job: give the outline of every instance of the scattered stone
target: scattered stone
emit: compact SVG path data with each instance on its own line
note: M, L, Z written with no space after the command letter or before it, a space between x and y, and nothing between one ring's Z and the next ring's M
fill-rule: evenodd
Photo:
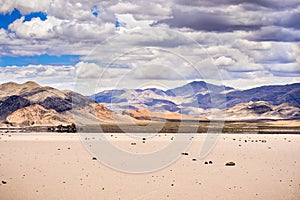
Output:
M235 163L231 161L232 162L228 162L224 165L227 166L235 166Z
M192 159L192 161L197 161L197 159Z
M188 155L188 153L187 152L183 152L182 155Z
M173 182L171 185L172 186L174 186Z
M59 148L56 150L60 151L62 149Z
M265 140L260 141L263 143L264 143L268 142Z
M136 145L136 143L131 143L131 145Z
M95 157L93 157L92 160L97 160L97 158Z
M245 143L247 143L247 140L245 140Z
M2 184L5 184L3 185L7 184L7 182L3 180L2 179Z
M143 141L147 140L145 139L147 138L142 138Z
M207 160L206 162L205 160L204 164L208 164Z
M209 160L209 164L212 164L214 162L210 161Z

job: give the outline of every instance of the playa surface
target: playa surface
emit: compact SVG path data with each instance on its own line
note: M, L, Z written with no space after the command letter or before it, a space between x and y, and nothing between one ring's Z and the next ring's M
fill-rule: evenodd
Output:
M184 152L189 155L183 155L174 163L154 172L135 174L121 172L101 163L101 159L93 160L93 156L88 152L77 134L29 133L0 133L0 200L17 199L42 199L46 200L63 199L159 199L260 199L286 200L300 199L300 135L274 134L220 134L213 150L203 159L199 159L199 152L207 134L199 134L195 136L190 147ZM155 151L166 146L172 142L174 134L160 134L148 139L143 143L143 139L138 139L114 133L109 135L108 140L120 149L135 153L143 153ZM224 166L229 161L235 162L235 166Z

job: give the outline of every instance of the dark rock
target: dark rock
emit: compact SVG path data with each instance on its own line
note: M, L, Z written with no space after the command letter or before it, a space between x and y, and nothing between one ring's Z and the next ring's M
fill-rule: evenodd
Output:
M15 95L11 96L10 96L0 103L0 120L6 120L6 117L15 111L22 108L26 107L30 105L30 101L22 97Z
M72 109L73 105L72 106L72 101L68 100L58 97L47 97L43 102L39 102L39 106L40 105L47 109L53 109L58 112L60 113L61 112L67 111Z
M76 133L77 131L76 125L73 123L70 125L65 126L61 125L56 126L58 127L52 127L47 129L53 132L58 132L62 133L63 132L72 133Z
M235 166L235 163L231 161L232 162L228 162L224 165L227 166Z

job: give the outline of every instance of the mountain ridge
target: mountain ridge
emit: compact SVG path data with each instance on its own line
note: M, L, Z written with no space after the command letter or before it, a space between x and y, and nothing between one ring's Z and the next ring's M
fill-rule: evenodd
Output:
M132 118L139 120L149 120L149 115L153 115L155 119L208 119L210 113L224 110L227 114L226 120L269 119L300 119L300 83L296 83L284 85L277 85L265 86L244 90L235 90L234 88L225 86L218 86L211 84L206 85L204 81L199 82L195 81L190 84L164 91L156 88L139 89L107 90L91 96L87 97L70 90L59 90L55 88L47 86L42 86L34 82L27 82L20 84L12 82L6 83L0 85L0 121L12 123L18 125L52 125L72 123L86 124L105 123ZM215 104L211 103L210 95L214 95ZM217 104L217 108L212 106ZM162 117L164 115L169 117Z
M229 108L241 103L246 103L252 101L265 101L274 105L279 105L283 103L289 103L300 108L300 83L296 83L284 85L274 85L262 86L245 90L237 90L231 87L220 85L220 86L207 83L203 81L194 81L182 86L167 90L162 90L154 88L148 89L137 89L107 90L87 97L99 103L102 103L114 111L131 108L132 109L145 109L154 112L168 111L171 112L180 112L186 114L190 114L195 108L208 109L216 108L221 109ZM212 103L212 95L214 101Z

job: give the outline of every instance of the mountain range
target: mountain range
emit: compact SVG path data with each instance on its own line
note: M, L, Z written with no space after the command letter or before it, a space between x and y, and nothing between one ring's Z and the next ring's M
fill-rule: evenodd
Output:
M204 112L208 109L218 108L219 109L226 109L243 103L263 101L272 105L277 106L284 103L287 103L292 106L300 107L300 83L291 84L289 85L279 85L265 86L244 90L237 90L233 88L221 85L221 86L206 83L202 81L195 81L179 87L165 91L155 88L143 89L138 89L134 90L130 89L116 90L107 90L88 97L93 100L104 105L113 111L118 112L125 109L134 110L144 109L153 112L178 112L189 115L196 114L200 114Z
M139 89L106 90L91 96L87 97L75 92L68 90L59 90L52 87L42 86L34 82L28 82L21 84L12 82L6 83L0 85L0 124L4 125L33 126L67 124L74 123L79 124L108 123L113 121L167 119L177 120L186 119L209 119L212 112L218 112L225 111L227 115L227 120L271 119L300 119L300 83L296 83L287 85L280 85L264 86L246 90L238 90L228 86L208 84L202 81L195 81L182 86L168 90L163 90L155 88Z

